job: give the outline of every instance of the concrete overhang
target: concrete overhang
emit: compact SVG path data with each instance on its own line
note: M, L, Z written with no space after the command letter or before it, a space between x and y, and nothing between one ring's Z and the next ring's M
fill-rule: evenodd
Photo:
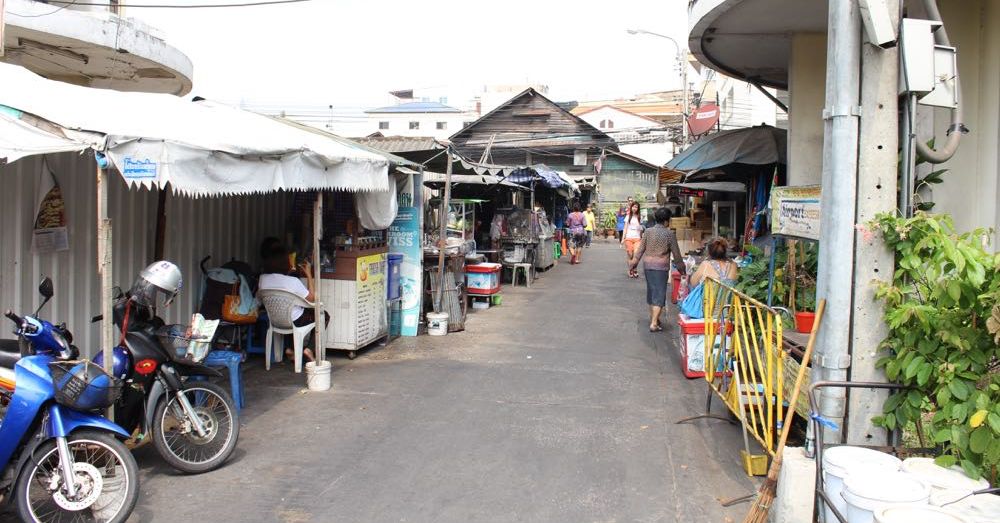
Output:
M121 90L185 95L192 90L193 65L185 54L170 45L152 28L133 18L122 18L104 9L94 10L57 9L54 5L28 0L5 0L4 62L20 65L44 77L84 86Z
M689 7L689 49L700 62L729 76L784 90L788 89L788 72L791 49L791 35L797 33L826 33L828 5L826 0L695 0Z

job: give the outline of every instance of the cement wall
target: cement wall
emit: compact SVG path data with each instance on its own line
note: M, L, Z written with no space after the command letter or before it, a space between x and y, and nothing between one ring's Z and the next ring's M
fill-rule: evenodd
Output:
M823 126L822 113L825 101L826 49L826 34L800 33L791 35L792 47L789 68L788 157L788 185L808 185L820 183L822 172L823 142Z

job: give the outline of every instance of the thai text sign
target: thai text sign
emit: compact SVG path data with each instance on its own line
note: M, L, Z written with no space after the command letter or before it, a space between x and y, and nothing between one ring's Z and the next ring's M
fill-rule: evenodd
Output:
M816 240L820 238L821 207L820 186L800 186L796 187L778 186L772 188L770 202L772 226L772 233L787 236Z

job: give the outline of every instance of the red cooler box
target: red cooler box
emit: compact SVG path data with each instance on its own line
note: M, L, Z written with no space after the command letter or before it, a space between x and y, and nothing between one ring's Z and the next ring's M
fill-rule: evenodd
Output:
M496 263L479 263L481 264L466 265L466 280L468 293L474 295L491 295L500 292L500 272L503 265Z
M678 323L681 333L680 351L682 370L685 377L690 378L705 377L705 325L703 319L691 319L681 313L678 318ZM728 323L727 347L731 347L731 339L732 325ZM722 340L721 336L717 336L715 342L716 349L720 348Z

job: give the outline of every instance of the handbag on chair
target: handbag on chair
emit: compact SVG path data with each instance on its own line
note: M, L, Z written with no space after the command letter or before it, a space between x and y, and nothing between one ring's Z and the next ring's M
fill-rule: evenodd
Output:
M240 294L240 283L239 278L233 286L233 292L224 297L222 312L222 319L233 324L253 324L257 322L258 318L258 312L257 307L250 307L248 312L244 312L244 310L241 306L242 302Z

